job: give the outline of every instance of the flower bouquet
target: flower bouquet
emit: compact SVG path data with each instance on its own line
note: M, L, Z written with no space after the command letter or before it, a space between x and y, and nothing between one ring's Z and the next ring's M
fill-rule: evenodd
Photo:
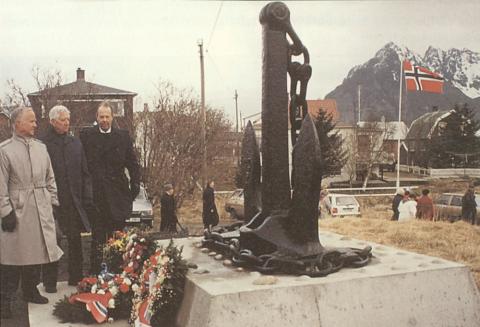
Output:
M150 285L156 285L157 281L152 284L145 282L145 270L152 266L152 271L159 272L164 271L167 275L162 279L169 281L164 285L175 285L174 290L168 300L163 304L153 301L156 305L150 307L149 313L153 316L158 317L163 316L163 312L170 314L172 310L158 310L173 304L177 309L182 300L185 276L187 269L181 255L182 250L175 247L172 241L165 250L161 247L157 247L156 243L145 233L132 230L128 232L116 232L103 248L104 260L102 272L97 277L87 277L81 280L77 286L77 293L63 299L56 303L53 313L63 322L101 323L107 321L131 318L132 312L138 312L137 308L138 298L150 292ZM164 253L169 253L168 264L166 261ZM163 265L159 268L158 258ZM157 326L153 322L151 326Z

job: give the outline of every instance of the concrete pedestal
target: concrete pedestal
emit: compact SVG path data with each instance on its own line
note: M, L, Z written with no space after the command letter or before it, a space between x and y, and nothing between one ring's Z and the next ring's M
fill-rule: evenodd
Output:
M194 247L195 240L181 240L186 258L198 265L197 274L193 269L189 273L184 300L177 321L177 326L188 327L249 327L264 326L287 327L296 326L300 327L393 326L480 327L480 296L469 269L464 265L429 256L421 255L369 242L353 240L334 233L322 232L320 237L323 245L334 247L363 247L369 243L373 248L374 258L368 266L356 269L345 269L323 278L310 278L306 276L276 276L267 280L257 272L239 272L231 267L225 267L220 260L216 260ZM257 285L257 283L274 282L276 278L276 283L268 285ZM206 269L209 273L198 274Z
M257 272L239 272L233 267L225 267L222 260L215 260L194 246L200 239L175 239L175 243L184 246L184 257L189 261L197 264L199 269L191 269L188 275L184 299L177 320L177 326L186 327L333 327L417 326L422 327L476 327L480 326L480 296L469 269L461 264L397 249L369 242L353 240L334 233L322 232L320 236L323 245L334 247L363 247L368 244L372 246L374 258L368 266L356 269L343 269L338 272L322 278L311 278L304 276L275 276L266 278ZM59 282L57 294L44 294L42 286L38 286L43 294L49 297L50 305L29 304L30 327L52 326L79 327L83 324L61 324L52 313L54 303L64 295L70 295L75 289ZM125 321L115 321L111 326L123 327L129 324Z

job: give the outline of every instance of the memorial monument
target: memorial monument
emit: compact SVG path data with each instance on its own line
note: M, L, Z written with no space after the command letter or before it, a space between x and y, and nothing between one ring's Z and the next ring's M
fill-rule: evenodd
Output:
M280 272L299 275L322 276L337 271L344 266L359 267L367 264L371 256L371 248L367 246L363 249L343 248L330 249L323 247L319 240L318 223L318 208L322 171L320 144L314 122L309 114L306 99L307 85L313 71L309 63L309 53L294 30L290 21L290 12L286 5L280 2L273 2L265 6L260 13L260 22L263 27L262 109L261 164L260 155L252 125L248 122L243 140L241 166L246 224L238 231L224 234L213 231L206 233L204 242L205 246L216 249L231 257L235 265L249 267L264 273ZM291 127L290 135L293 146L293 166L291 176L289 171L288 126L289 119ZM290 75L290 107L287 91L287 75ZM297 56L303 56L303 63L292 60Z

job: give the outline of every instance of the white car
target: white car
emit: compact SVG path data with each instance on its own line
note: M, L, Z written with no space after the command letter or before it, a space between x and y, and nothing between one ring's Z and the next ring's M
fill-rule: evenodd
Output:
M356 216L361 216L360 206L354 195L338 194L327 194L323 200L324 202L324 207L328 214L333 217ZM322 214L323 217L323 211Z
M133 203L132 212L129 218L126 219L127 225L134 225L143 224L152 227L153 225L153 209L152 204L144 187L141 185L139 193Z

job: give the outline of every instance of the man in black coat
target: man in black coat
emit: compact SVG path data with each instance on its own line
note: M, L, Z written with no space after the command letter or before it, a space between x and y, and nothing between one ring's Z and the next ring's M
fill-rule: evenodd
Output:
M97 109L97 125L83 130L80 135L86 154L88 166L92 179L94 203L99 212L92 221L91 273L96 274L100 272L100 266L102 258L102 247L114 231L121 230L125 227L125 220L130 217L132 209L132 203L140 191L140 172L132 141L127 131L112 127L113 117L113 111L111 105L107 102L102 102ZM125 169L128 169L129 179L125 173Z
M163 232L175 233L177 231L176 228L177 219L176 212L176 206L174 196L174 190L172 184L166 184L164 187L164 192L161 198L161 218L160 231Z
M54 214L60 228L67 237L68 245L68 259L69 285L76 285L83 277L83 263L81 237L81 231L90 231L90 225L87 212L93 208L92 186L83 147L79 139L68 134L70 123L70 111L62 105L56 105L49 111L50 125L48 131L40 138L45 144L51 160L58 192L59 207L54 209ZM58 261L43 265L43 281L46 291L50 293L56 292L56 287L58 271ZM58 236L56 241L60 243Z
M402 188L398 188L396 193L392 201L392 208L393 214L391 220L396 221L398 221L399 217L399 210L398 210L400 202L401 202L405 193L405 192Z
M203 220L204 228L210 230L212 227L217 225L219 221L219 217L215 203L214 188L214 181L209 181L206 188L204 189L203 196L203 207L202 216Z
M470 221L472 225L476 225L476 217L477 205L475 197L475 191L473 186L470 186L462 198L462 218L466 220L466 221Z

